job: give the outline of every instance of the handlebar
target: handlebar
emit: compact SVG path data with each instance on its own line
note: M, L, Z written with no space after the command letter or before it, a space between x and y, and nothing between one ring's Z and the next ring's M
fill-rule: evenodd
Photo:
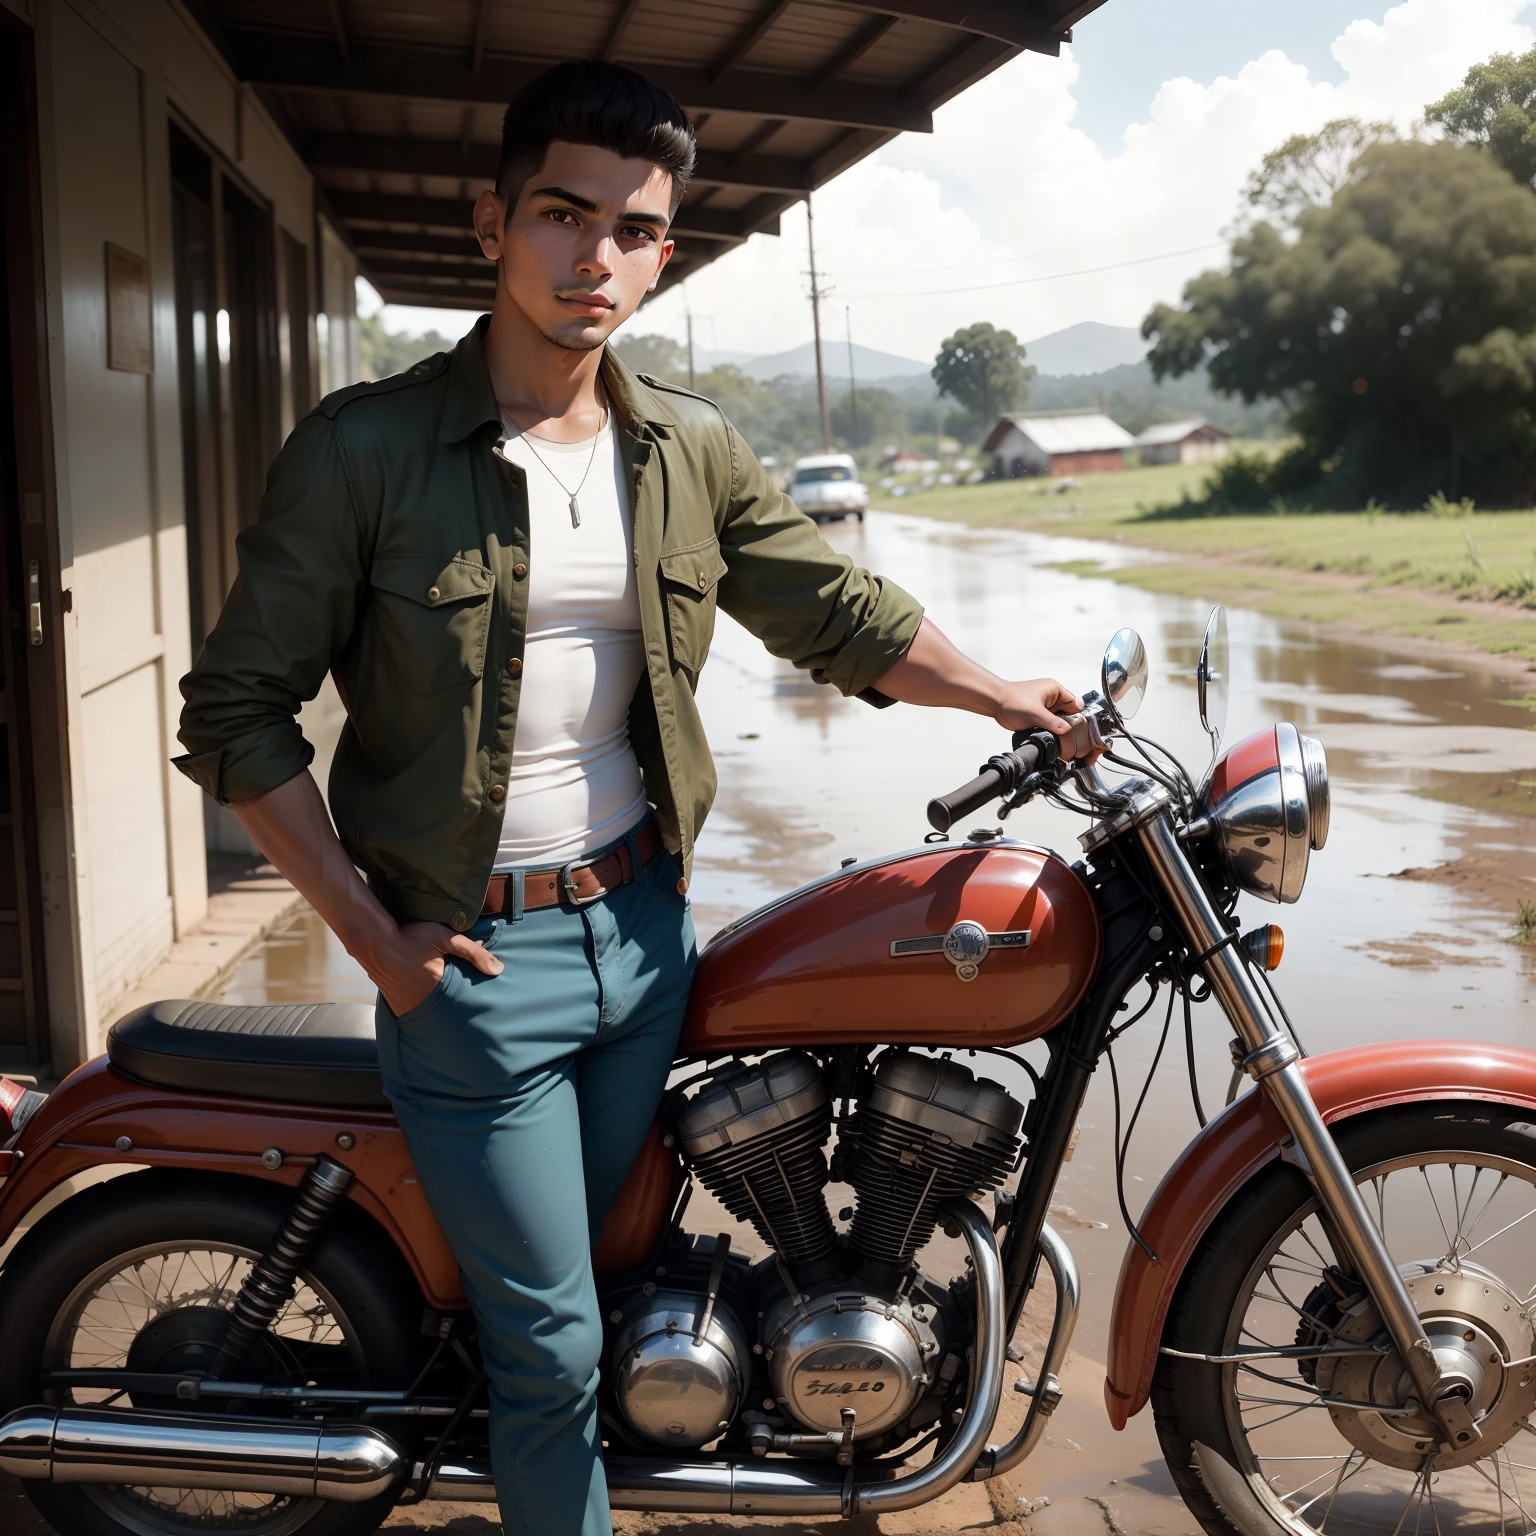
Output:
M958 789L929 801L926 818L936 831L947 832L954 823L997 798L1014 793L1030 775L1055 764L1059 757L1059 742L1051 732L1039 728L1015 737L1015 751L995 755L984 764L975 778Z

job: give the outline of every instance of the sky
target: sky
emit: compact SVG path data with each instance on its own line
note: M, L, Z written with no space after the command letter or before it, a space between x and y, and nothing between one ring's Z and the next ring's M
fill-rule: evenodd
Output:
M932 135L904 135L818 191L813 198L828 333L903 356L927 359L951 330L983 319L1027 340L1084 320L1135 326L1155 302L1177 300L1185 280L1222 260L1245 178L1267 150L1336 116L1391 118L1407 131L1428 103L1460 82L1468 66L1502 50L1524 51L1536 42L1534 0L1292 0L1280 7L1243 0L1110 0L1082 24L1059 58L1023 54L938 111ZM693 309L696 343L712 349L771 354L810 337L804 209L784 214L779 237L758 236L639 310L625 330L684 337L684 297ZM389 329L464 331L465 314L386 306Z

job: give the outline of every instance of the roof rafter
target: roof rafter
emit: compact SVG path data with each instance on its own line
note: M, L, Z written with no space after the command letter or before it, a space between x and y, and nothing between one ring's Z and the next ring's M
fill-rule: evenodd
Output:
M478 71L469 71L464 54L379 44L353 45L351 71L338 72L333 46L321 39L243 29L228 33L243 81L291 91L360 92L413 99L506 103L524 83L549 67L546 60L487 56ZM650 76L690 111L721 111L894 131L931 132L932 113L907 92L881 87L843 84L817 91L791 76L738 69L725 81L711 81L704 70L666 67L649 69Z
M400 138L379 135L319 134L308 137L303 146L306 162L319 169L360 170L493 181L499 161L499 146L473 142L465 149L461 140ZM809 167L803 162L784 157L699 150L692 184L730 186L797 195L809 188Z
M793 0L768 0L767 4L741 28L732 40L713 61L707 73L711 81L717 81L728 72L736 67L788 9Z
M359 221L416 225L468 233L472 202L466 199L357 192L333 188L329 197L339 217L353 225ZM714 241L729 244L740 243L762 228L764 220L773 216L765 209L754 219L752 207L735 213L702 208L695 213L686 207L680 210L668 233L681 238ZM361 230L352 231L355 240L364 240Z
M1070 21L1064 23L1051 14L1052 6L997 3L973 3L969 0L837 0L838 5L912 21L921 21L1004 42L1015 48L1057 54L1063 41L1070 41Z

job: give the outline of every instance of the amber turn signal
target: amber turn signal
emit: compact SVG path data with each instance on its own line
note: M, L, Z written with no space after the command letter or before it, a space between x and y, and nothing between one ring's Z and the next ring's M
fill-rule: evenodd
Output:
M1274 971L1279 965L1283 957L1285 941L1282 929L1275 924L1265 924L1244 935L1240 942L1245 952L1252 961L1265 971Z

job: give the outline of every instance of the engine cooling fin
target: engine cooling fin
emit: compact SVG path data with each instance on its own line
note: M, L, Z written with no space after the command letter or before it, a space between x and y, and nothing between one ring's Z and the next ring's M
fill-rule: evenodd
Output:
M824 1149L831 1132L831 1105L823 1075L815 1061L803 1052L787 1051L713 1079L685 1102L677 1119L678 1138L697 1177L734 1218L746 1222L792 1265L813 1263L830 1255L836 1246L835 1230L822 1191L829 1177Z
M1017 1163L1023 1106L994 1081L978 1078L959 1063L898 1051L885 1054L876 1066L873 1086L842 1133L851 1148L848 1177L858 1197L848 1239L855 1250L882 1262L903 1267L931 1236L945 1201L997 1187Z

